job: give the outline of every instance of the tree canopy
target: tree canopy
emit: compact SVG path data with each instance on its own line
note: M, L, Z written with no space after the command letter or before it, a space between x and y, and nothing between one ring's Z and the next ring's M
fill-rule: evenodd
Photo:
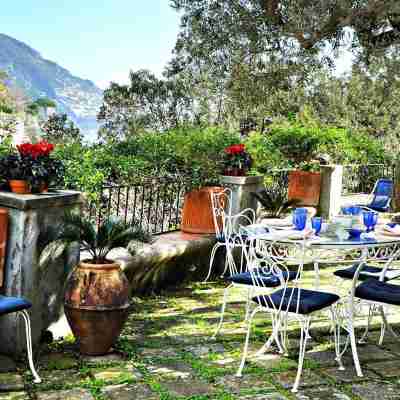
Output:
M102 125L100 136L106 136L124 137L139 130L152 129L163 131L178 126L190 118L189 108L192 99L180 80L174 79L159 79L148 70L140 70L135 72L131 71L129 85L121 85L113 82L105 91L102 105L97 118Z
M305 50L310 54L323 49L328 45L336 49L344 45L351 45L355 50L368 54L400 44L400 3L396 0L195 0L172 0L170 5L182 13L181 28L176 50L180 51L184 47L194 58L200 54L194 50L201 48L212 56L216 56L226 48L247 49L247 53L255 55L260 52L277 50L298 55Z

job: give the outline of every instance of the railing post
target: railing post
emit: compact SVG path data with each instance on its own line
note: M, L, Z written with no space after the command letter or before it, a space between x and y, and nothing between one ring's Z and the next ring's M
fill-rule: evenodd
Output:
M343 165L325 165L321 167L321 181L320 204L320 212L323 217L329 218L339 213L341 205L341 199L343 187Z

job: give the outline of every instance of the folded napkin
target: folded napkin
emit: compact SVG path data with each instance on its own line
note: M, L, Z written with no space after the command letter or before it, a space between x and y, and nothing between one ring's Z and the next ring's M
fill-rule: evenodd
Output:
M398 224L393 223L389 223L389 224L384 225L383 230L390 233L395 235L399 235L400 237L400 225Z

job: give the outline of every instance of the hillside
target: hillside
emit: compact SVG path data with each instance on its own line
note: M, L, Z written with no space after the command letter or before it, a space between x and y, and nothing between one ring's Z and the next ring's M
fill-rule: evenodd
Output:
M23 43L4 34L0 34L0 70L7 72L11 82L21 88L27 95L33 99L40 97L47 97L56 101L59 110L66 113L82 130L84 134L92 136L97 129L96 116L102 101L102 90L95 86L93 82L74 76L67 70L54 62L44 59L40 53Z

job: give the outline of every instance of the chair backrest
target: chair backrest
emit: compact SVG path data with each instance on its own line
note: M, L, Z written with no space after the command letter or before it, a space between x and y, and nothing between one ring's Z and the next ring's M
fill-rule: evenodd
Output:
M216 238L220 240L225 237L227 228L226 223L226 217L231 215L232 199L232 192L230 188L226 188L222 191L218 192L211 192L211 202L212 206L213 218L215 228Z
M390 203L393 193L393 181L390 179L384 179L382 178L377 181L372 192L374 197L372 201L369 206L376 209L384 211L389 207Z
M301 277L303 269L305 256L305 241L292 241L290 240L280 241L254 240L244 249L248 270L251 275L253 284L259 291L256 296L261 299L261 304L267 305L276 312L289 312L289 304L296 304L296 310L298 310L300 305ZM289 301L284 301L285 294L279 305L270 298L276 290L271 290L270 281L275 279L275 289L280 289L289 296ZM266 273L270 278L269 280L265 280Z

